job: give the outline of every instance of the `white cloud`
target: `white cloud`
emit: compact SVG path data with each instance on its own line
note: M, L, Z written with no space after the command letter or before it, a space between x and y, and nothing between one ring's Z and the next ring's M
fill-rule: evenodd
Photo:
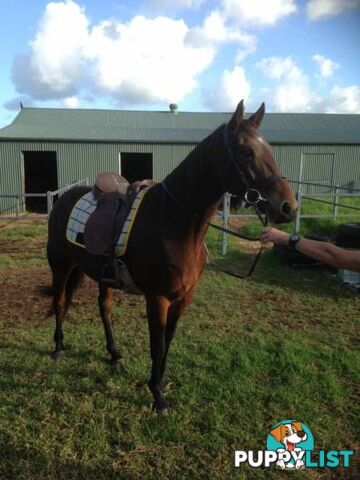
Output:
M246 101L249 98L251 89L251 84L246 75L244 68L236 65L233 70L226 69L223 74L220 82L217 88L211 93L207 92L207 96L204 100L207 106L216 111L233 111L241 98Z
M273 100L275 110L279 112L298 112L300 113L313 111L314 107L318 102L319 100L312 92L307 81L297 83L286 81L276 88Z
M214 10L205 18L202 26L191 29L187 36L187 42L194 46L213 46L229 43L237 43L242 46L238 51L235 62L236 63L245 58L249 54L255 52L257 40L255 36L242 31L237 27L227 24L226 25L226 20L221 12L217 10Z
M262 61L257 62L256 66L261 69L266 76L272 79L279 79L286 78L290 80L304 80L304 75L299 67L294 62L291 57L269 57L261 60Z
M243 0L222 0L222 4L225 16L230 19L236 19L242 26L255 25L273 25L283 18L295 12L297 8L295 0Z
M345 113L360 114L360 85L355 85L346 87L342 87L335 85L330 92L330 96L329 100L325 103L324 110L328 113Z
M319 54L317 54L312 57L312 59L319 64L320 72L321 76L327 78L327 77L331 77L334 71L339 68L339 64Z
M160 9L167 9L165 10L174 9L189 9L198 8L202 4L203 4L205 0L148 0L145 3L149 4L151 8Z
M79 83L82 78L84 57L83 51L88 37L88 21L82 8L72 1L58 3L49 3L39 24L38 31L34 39L29 44L31 51L30 55L17 55L14 59L12 70L13 79L19 91L28 93L37 98L59 98L72 95L76 90Z
M175 20L165 17L158 17L154 19L149 19L139 16L134 18L127 24L107 21L103 22L92 30L88 46L89 50L89 56L94 60L96 82L99 87L108 92L113 93L125 98L142 102L163 101L179 101L196 87L196 76L209 66L213 60L215 52L212 47L195 47L185 42L189 29L182 20Z
M298 67L291 57L270 57L263 59L257 63L257 67L261 69L266 76L274 80L278 80L281 82L276 86L274 95L271 100L273 109L280 112L306 112L311 111L320 99L315 95L311 89L308 76Z
M34 40L29 43L32 51L31 62L32 70L37 73L38 79L42 84L53 85L54 90L65 91L81 76L81 62L77 59L82 58L84 45L87 39L87 35L88 21L82 8L71 0L66 3L49 3L46 8L45 14L40 24L38 32Z
M360 113L360 85L355 85L342 87L334 85L327 96L318 94L310 85L310 79L293 60L291 57L270 57L263 59L257 63L257 67L269 78L279 82L272 91L274 92L271 98L269 98L270 108L275 111L282 112L315 112L338 113ZM337 65L333 62L320 55L314 55L313 59L319 63L323 76L330 76Z
M309 0L307 4L306 9L307 15L310 20L317 20L323 17L341 14L342 12L360 7L360 0Z
M237 28L230 28L225 25L225 19L219 10L214 10L205 18L202 26L193 28L188 35L188 41L193 44L200 45L211 43L221 43L235 41L241 41L245 35L240 32Z
M78 97L74 96L70 97L68 97L63 100L63 105L67 108L79 108L81 103Z
M104 92L124 103L179 101L185 96L193 91L197 84L196 77L212 63L216 50L211 46L194 46L185 41L190 29L183 21L164 17L150 19L140 16L134 17L128 24L117 21L104 21L90 29L88 19L81 7L71 0L63 2L48 4L34 40L30 42L30 53L26 56L16 56L13 65L13 79L19 91L31 94L34 98L43 99L74 97L79 94L80 88L86 86L88 93L97 92L99 87Z

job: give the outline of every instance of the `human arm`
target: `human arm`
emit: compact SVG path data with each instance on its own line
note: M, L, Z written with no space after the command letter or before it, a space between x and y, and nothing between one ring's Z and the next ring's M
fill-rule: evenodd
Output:
M336 246L331 243L308 239L302 237L295 245L295 250L314 259L327 264L335 268L347 269L360 272L360 251L351 251ZM265 227L260 237L260 241L263 243L271 242L277 245L288 245L290 235L275 228Z

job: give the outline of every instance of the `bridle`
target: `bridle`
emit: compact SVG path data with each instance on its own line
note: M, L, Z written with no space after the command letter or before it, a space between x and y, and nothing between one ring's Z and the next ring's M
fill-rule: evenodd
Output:
M245 189L244 199L248 205L254 208L257 215L263 226L266 226L268 222L268 218L266 212L264 219L260 210L260 205L269 203L265 196L264 192L279 180L287 178L284 175L273 174L268 177L260 184L253 185L253 181L247 171L242 169L236 159L232 147L235 142L229 142L228 124L225 124L223 136L224 140L224 145L230 161L238 173Z
M263 195L266 190L279 180L287 177L274 174L266 178L261 185L255 185L249 173L241 168L239 164L236 160L232 146L236 142L229 142L228 127L225 123L223 136L225 149L228 155L230 161L238 173L245 188L244 198L247 204L254 209L260 221L264 227L268 225L268 216L266 212L264 217L260 209L261 204L269 203L265 196ZM204 220L206 224L215 229L227 233L236 237L250 241L258 241L259 237L254 238L246 236ZM198 213L191 210L181 203L173 194L169 189L164 179L161 183L163 188L170 198L176 202L180 207L191 215L198 218L201 216ZM225 273L238 278L246 278L252 274L262 253L263 247L262 244L255 258L251 267L246 275L240 275L233 272L222 270Z

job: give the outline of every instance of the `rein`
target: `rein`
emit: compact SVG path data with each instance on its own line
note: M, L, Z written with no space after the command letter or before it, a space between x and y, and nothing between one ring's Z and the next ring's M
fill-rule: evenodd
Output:
M205 223L211 227L222 232L224 232L241 239L244 239L248 241L259 241L259 237L250 237L246 236L234 231L217 225L205 220ZM222 272L234 277L242 279L251 276L261 256L263 249L262 244L247 274L245 275L241 275L231 271L225 270L220 269ZM169 190L164 181L161 184L164 190L172 200L180 206L184 210L189 214L197 218L201 218L199 214L188 209L180 202L176 198ZM263 226L267 226L268 220L266 215L264 220L257 206L255 210Z
M268 225L268 218L266 213L264 218L260 210L259 205L260 202L267 202L267 199L262 196L259 190L251 187L248 181L246 172L242 171L234 156L232 147L232 143L229 142L227 124L224 127L224 142L226 151L231 162L239 174L246 189L244 200L252 207L253 207L260 221L264 227ZM214 224L207 220L204 222L211 227L222 232L227 233L238 238L247 240L248 241L259 241L259 237L255 238L240 234L232 230ZM240 275L230 271L220 270L227 274L239 278L245 278L251 276L259 260L264 247L261 245L259 250L247 274L245 275ZM182 204L172 193L168 188L164 180L161 184L163 188L170 198L189 214L197 218L201 218L199 214L191 210ZM265 190L274 184L276 181L285 177L274 174L267 178L260 188Z

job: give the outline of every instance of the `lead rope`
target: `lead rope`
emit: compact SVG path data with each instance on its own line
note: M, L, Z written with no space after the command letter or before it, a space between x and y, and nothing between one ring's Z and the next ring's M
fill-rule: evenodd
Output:
M241 275L231 271L224 270L219 268L220 271L234 277L242 279L246 278L251 276L261 256L263 249L263 245L261 245L259 250L247 274L245 275ZM211 227L222 232L224 232L241 239L244 239L248 241L259 241L259 237L249 237L217 225L205 220L205 223ZM178 201L169 190L166 185L164 181L161 184L164 190L172 200L180 206L184 210L189 214L197 218L200 218L199 214L196 213L187 208ZM268 225L268 218L266 214L264 219L257 204L258 203L250 204L254 209L257 216L264 227ZM207 253L209 252L206 246L205 246Z
M228 134L227 125L224 125L224 130L223 134L224 138L224 145L231 162L239 174L242 181L246 189L245 197L244 197L248 204L255 209L256 214L264 227L268 225L268 217L265 213L265 219L262 215L258 205L260 202L267 201L257 189L251 188L244 172L240 168L234 157L234 156ZM249 237L217 225L205 220L205 223L211 227L239 238L251 241L259 241L259 237L255 238ZM233 272L222 270L220 270L229 275L239 278L245 278L251 276L258 262L263 250L263 245L261 245L259 250L249 271L246 275L239 275ZM199 218L199 214L190 210L190 209L181 204L168 189L164 180L161 184L165 191L180 207L191 215ZM262 188L267 188L278 180L286 177L276 174L272 174L266 181Z
M263 251L263 244L261 244L258 252L255 257L253 262L247 274L243 275L238 274L234 272L227 270L221 270L222 272L227 274L227 275L235 277L235 278L244 279L251 276L253 272L254 271ZM268 217L266 214L264 218L259 209L257 205L253 205L255 211L259 219L263 226L265 228L268 224ZM254 241L256 240L254 239L249 239ZM259 241L259 238L255 239Z

